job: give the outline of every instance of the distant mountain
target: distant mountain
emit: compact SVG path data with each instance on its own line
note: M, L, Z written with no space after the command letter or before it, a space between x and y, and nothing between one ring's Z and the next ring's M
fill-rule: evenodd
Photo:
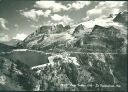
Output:
M11 50L16 48L17 47L7 45L2 43L0 43L0 52L4 52L11 51Z
M3 43L10 46L16 46L17 43L21 41L17 39L11 39L10 41L2 42Z

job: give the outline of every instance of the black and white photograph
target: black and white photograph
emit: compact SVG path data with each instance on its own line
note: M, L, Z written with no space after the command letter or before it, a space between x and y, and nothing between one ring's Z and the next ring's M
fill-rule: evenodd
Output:
M66 92L73 91L96 92L127 92L127 54L128 50L127 49L128 45L127 41L128 23L128 1L87 1L67 0L65 1L59 0L0 0L0 92L9 91L68 91Z

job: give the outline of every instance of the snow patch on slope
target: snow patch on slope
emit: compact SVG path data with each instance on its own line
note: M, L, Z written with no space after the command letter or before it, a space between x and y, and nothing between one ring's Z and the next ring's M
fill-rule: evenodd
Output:
M105 27L109 27L112 26L122 31L119 31L123 34L127 34L127 26L126 28L123 24L116 22L113 21L113 18L109 18L106 16L101 16L101 17L91 20L85 21L83 22L78 24L78 25L74 25L75 27L79 25L81 24L85 26L85 31L90 32L91 32L94 26L97 25Z
M123 26L118 23L111 21L114 19L112 18L108 18L104 16L97 18L93 20L87 21L82 23L85 27L90 28L94 27L95 25L99 25L104 27L111 26L118 26L122 27Z

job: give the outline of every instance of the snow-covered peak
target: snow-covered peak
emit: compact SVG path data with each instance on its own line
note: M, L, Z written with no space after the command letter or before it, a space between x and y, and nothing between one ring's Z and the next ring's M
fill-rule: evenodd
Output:
M104 16L102 16L102 17L94 19L95 20L92 20L81 23L82 24L87 28L91 28L95 26L95 25L99 25L104 27L113 26L121 26L119 27L123 26L118 23L113 22L113 18L108 18Z

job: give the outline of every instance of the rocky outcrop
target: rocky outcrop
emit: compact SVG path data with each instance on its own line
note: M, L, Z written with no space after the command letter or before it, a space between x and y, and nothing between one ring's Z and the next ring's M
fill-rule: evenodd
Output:
M61 24L57 24L59 25L54 26L52 34L53 33L59 33L64 32L70 29L70 26L68 25L64 26Z
M85 30L84 25L81 24L79 25L75 28L73 32L73 36L78 37L82 36Z

